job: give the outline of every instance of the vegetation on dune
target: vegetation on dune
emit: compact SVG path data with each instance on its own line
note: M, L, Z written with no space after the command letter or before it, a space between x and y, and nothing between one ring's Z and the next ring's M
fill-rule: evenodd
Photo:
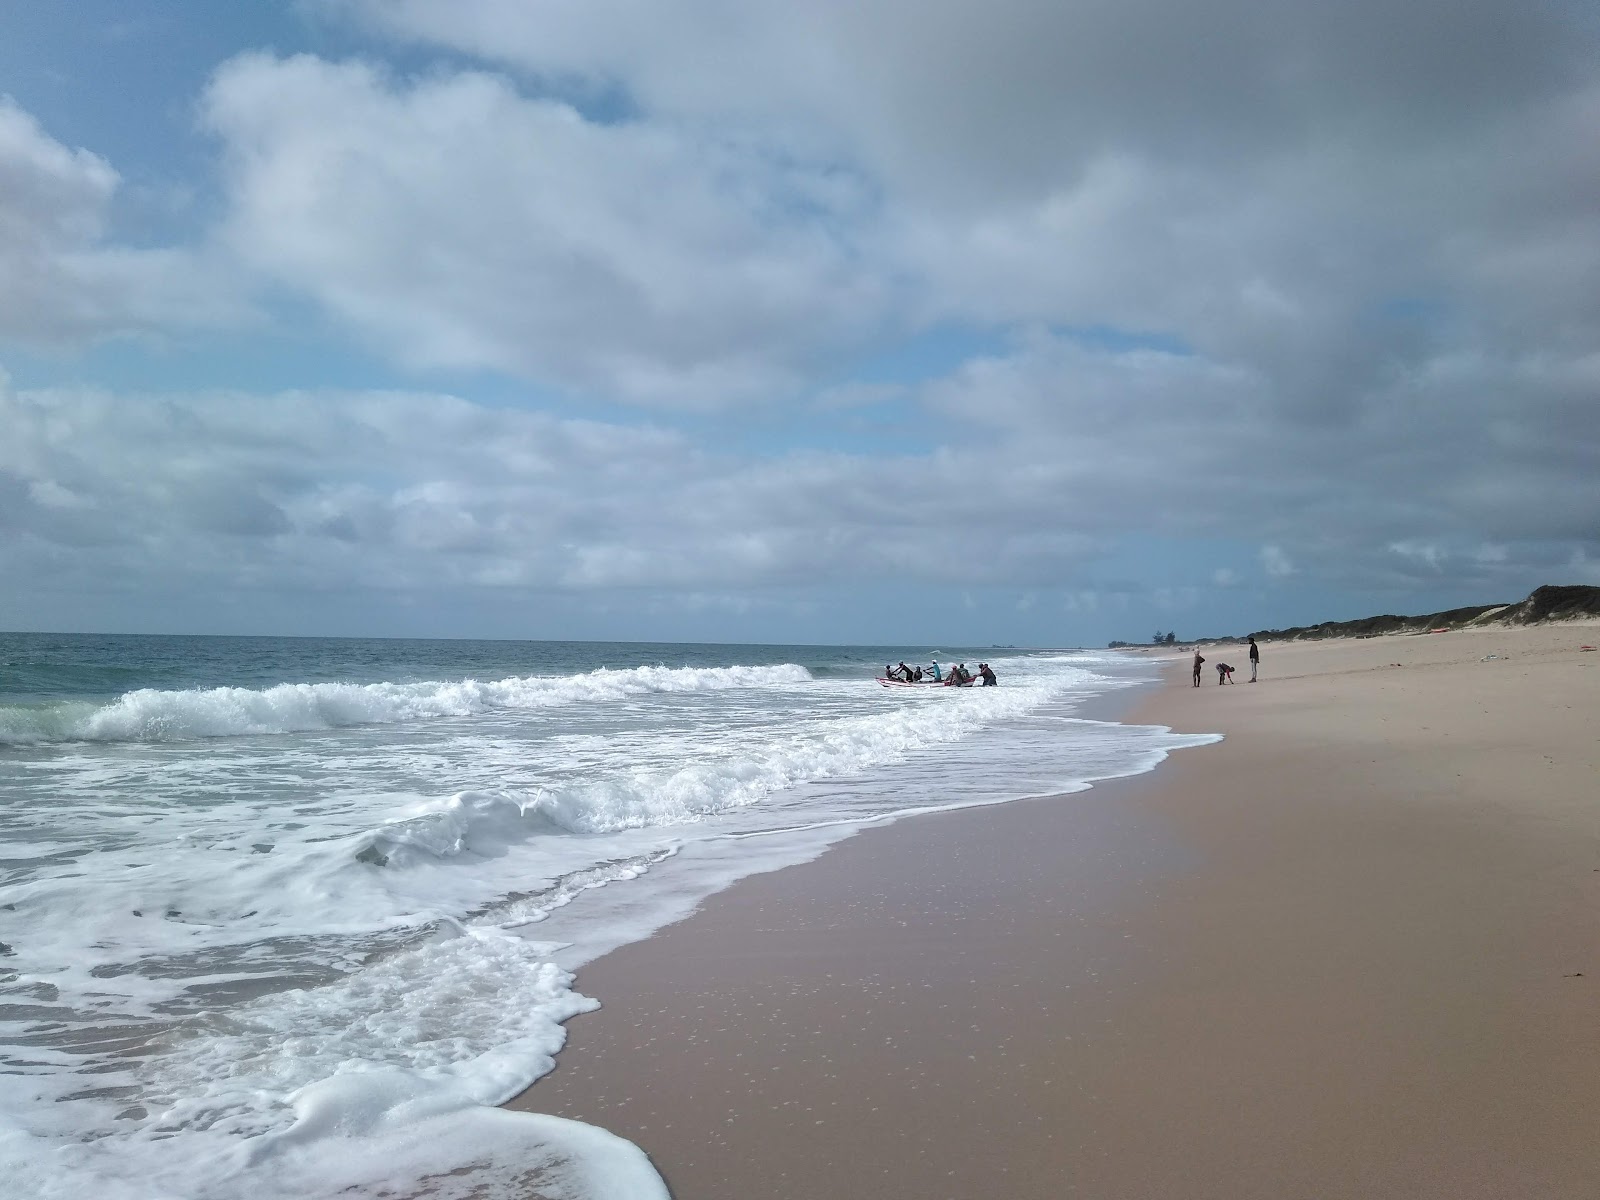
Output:
M1522 625L1600 616L1600 587L1581 585L1542 585L1520 603L1476 605L1423 615L1407 616L1387 614L1346 621L1330 621L1308 626L1256 631L1252 636L1260 640L1278 641L1425 633L1442 629L1456 629L1495 623ZM1158 632L1152 645L1172 645L1176 640L1175 634ZM1225 644L1245 640L1240 635L1197 640ZM1128 648L1142 644L1112 641L1110 648Z

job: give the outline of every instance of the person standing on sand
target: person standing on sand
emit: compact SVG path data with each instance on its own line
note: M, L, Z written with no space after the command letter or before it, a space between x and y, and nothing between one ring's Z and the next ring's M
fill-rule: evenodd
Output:
M1201 686L1201 668L1205 661L1206 661L1197 648L1194 655L1193 668L1193 686L1197 688Z
M1248 640L1248 655L1250 667L1250 677L1249 682L1253 683L1257 681L1257 676L1259 660L1259 650L1253 635Z

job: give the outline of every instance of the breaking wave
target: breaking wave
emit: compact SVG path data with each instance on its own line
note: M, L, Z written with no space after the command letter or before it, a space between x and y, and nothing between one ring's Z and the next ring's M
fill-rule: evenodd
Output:
M465 718L498 710L534 710L626 699L650 694L712 692L808 683L813 678L803 666L784 665L687 668L647 666L558 677L523 676L491 681L468 680L362 684L336 683L286 683L263 689L227 688L174 691L143 689L126 693L110 704L98 706L81 702L0 706L0 745L77 741L100 742L160 742L290 733L444 718Z

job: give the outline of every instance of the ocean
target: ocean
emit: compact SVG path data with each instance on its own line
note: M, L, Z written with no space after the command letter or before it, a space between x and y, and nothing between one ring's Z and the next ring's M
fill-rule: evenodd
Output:
M0 634L0 1166L9 1196L142 1200L300 1197L659 1198L667 1192L639 1148L591 1125L496 1108L554 1066L568 1018L606 1002L582 993L580 967L609 949L650 934L741 876L809 859L859 828L928 811L1060 794L1153 768L1171 749L1210 740L1084 717L1084 702L1153 677L1152 666L1113 652L922 646L859 647ZM886 662L929 662L994 665L998 688L889 690L874 682Z

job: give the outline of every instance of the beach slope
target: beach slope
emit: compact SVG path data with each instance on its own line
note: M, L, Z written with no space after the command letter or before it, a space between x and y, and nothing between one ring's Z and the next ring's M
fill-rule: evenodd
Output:
M739 882L683 922L585 967L578 983L605 1007L575 1020L557 1068L517 1103L601 1125L643 1146L679 1199L844 1196L1273 1198L1592 1197L1600 1193L1600 706L1600 657L1577 648L1600 640L1594 623L1263 647L1262 683L1249 686L1241 647L1208 648L1205 687L1192 689L1182 660L1129 719L1227 735L1221 744L1182 751L1153 773L1071 796L919 818L859 835L811 863ZM1235 656L1241 683L1219 688L1208 664Z

